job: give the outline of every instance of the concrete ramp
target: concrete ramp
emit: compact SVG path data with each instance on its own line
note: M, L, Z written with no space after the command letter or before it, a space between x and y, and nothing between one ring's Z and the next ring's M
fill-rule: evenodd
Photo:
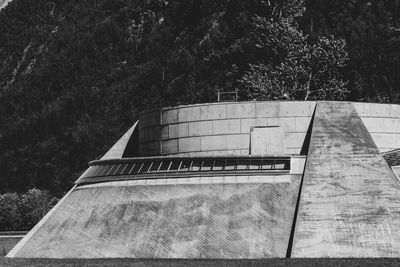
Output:
M351 103L335 102L318 102L315 115L299 204L297 221L293 238L292 257L400 257L400 185L379 152L371 137L356 111Z
M16 257L79 258L125 257L134 258L266 258L286 257L301 175L283 175L254 177L248 176L190 178L112 182L80 186L76 187L37 229L29 238L24 240L11 256Z

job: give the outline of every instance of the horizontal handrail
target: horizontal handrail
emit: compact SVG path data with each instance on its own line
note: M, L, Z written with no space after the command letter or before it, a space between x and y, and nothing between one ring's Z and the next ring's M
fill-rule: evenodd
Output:
M76 183L80 184L83 180L88 181L95 178L104 177L108 180L112 180L112 177L129 176L131 180L135 178L146 179L143 177L164 176L173 177L182 174L193 177L193 174L210 175L220 175L224 174L231 175L252 175L256 173L277 172L275 171L290 172L290 157L281 156L279 157L252 157L163 157L118 159L104 160L92 162L90 166L81 176Z
M262 155L264 156L256 155L250 155L242 156L244 155L237 156L233 155L227 156L217 156L219 155L211 156L176 156L172 155L162 156L137 157L125 158L113 158L101 160L94 160L89 162L89 166L119 162L128 162L140 160L154 160L175 159L180 160L189 159L289 159L294 155L288 154L271 154L269 155Z

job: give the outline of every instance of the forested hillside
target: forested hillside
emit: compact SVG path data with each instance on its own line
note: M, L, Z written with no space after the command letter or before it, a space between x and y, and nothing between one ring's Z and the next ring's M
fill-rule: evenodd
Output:
M321 35L332 34L337 38L342 38L346 40L350 59L344 72L345 79L349 81L348 87L351 91L350 100L361 101L400 103L400 0L392 0L363 1L355 0L337 0L333 1L313 0L306 0L306 12L302 18L301 28L304 32L315 38Z
M271 0L267 1L155 0L13 0L0 13L0 192L23 191L36 187L60 194L70 187L75 178L87 167L87 161L100 157L133 122L133 118L138 111L157 106L216 101L216 91L237 91L241 100L292 99L337 99L399 102L399 61L400 21L398 1L363 1Z
M0 0L0 9L1 9L7 5L9 1L10 2L12 0Z

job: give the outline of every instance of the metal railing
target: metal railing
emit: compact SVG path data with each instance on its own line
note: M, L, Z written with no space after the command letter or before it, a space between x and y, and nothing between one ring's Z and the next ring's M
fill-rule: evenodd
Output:
M137 177L162 175L163 177L168 176L175 176L199 174L203 175L208 174L235 173L248 174L256 172L290 172L290 157L215 157L217 158L204 157L194 158L154 157L152 158L139 158L99 161L91 162L89 167L76 183L88 182L98 180L100 180L95 178L108 178L112 180L113 177L128 176L133 176Z
M231 101L237 102L238 100L238 96L237 92L224 92L218 91L217 97L217 101L220 102L233 102Z

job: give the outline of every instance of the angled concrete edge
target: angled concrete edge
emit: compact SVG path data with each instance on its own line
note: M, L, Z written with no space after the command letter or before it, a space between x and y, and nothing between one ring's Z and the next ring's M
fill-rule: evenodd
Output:
M400 200L400 185L382 157L359 115L351 103L318 102L316 110L300 199L297 221L295 227L291 257L400 257L400 217L398 207Z
M74 185L72 189L51 209L31 230L22 238L6 256L10 258L14 258L16 254L29 240L40 228L51 216L55 211L64 201L76 187L76 185Z
M136 128L138 124L139 121L136 121L132 127L115 143L101 159L101 160L115 158L122 158L123 154L128 143L130 139L132 134Z

